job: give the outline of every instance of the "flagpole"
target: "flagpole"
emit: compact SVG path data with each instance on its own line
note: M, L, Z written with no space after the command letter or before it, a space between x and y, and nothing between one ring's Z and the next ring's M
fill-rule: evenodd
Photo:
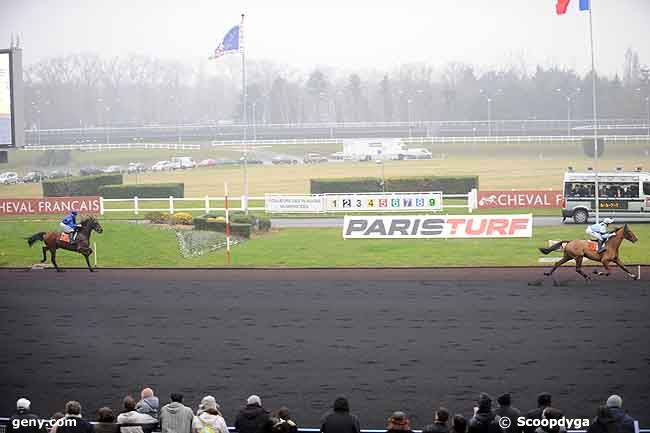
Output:
M242 62L242 108L243 132L244 148L243 159L243 171L244 179L243 198L241 206L247 215L248 213L248 197L249 193L248 188L247 159L247 130L248 126L247 113L247 98L246 75L245 48L244 39L244 21L245 15L241 13L240 34L240 46Z
M593 107L593 125L594 147L594 160L595 182L595 203L596 213L595 218L597 224L599 221L599 192L598 169L598 132L597 109L597 101L596 88L597 90L596 75L594 53L593 22L592 24L592 2L589 0L589 25L590 37L591 59L592 85L592 89L593 99L592 103Z

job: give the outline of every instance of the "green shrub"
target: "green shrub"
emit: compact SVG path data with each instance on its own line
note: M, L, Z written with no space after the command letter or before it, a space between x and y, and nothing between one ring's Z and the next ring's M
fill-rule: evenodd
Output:
M156 183L152 184L107 185L100 188L100 195L105 198L124 199L132 198L136 196L140 198L167 198L170 196L177 198L184 198L184 183Z
M446 194L464 194L469 192L473 187L478 189L479 183L478 176L460 176L456 177L444 176L429 176L425 177L410 177L386 178L386 192L416 192L441 191ZM312 194L334 193L355 193L382 192L381 178L342 178L338 179L310 179L310 188Z
M218 217L203 216L201 217L194 218L194 225L195 229L200 230L216 231L217 232L225 233L226 223ZM230 232L233 236L237 236L246 238L250 238L252 228L252 224L240 223L234 223L230 222Z
M100 189L106 185L117 185L122 184L123 178L121 174L103 174L105 175L90 176L74 178L69 178L50 180L42 182L43 197L87 196L95 196L100 195Z
M229 214L231 224L247 224L251 225L253 231L269 231L271 227L271 219L250 214L246 215L245 211L234 211ZM209 215L211 214L203 216L210 221L221 221L225 223L225 218L221 215Z

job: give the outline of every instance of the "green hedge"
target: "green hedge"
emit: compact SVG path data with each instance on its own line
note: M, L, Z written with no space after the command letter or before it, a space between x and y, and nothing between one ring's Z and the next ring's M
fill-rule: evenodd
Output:
M198 230L205 230L225 233L225 228L226 226L225 221L210 221L205 217L199 217L193 219L194 228ZM232 235L246 238L250 238L252 230L252 225L244 223L230 223L230 232Z
M123 178L121 174L107 174L74 178L68 178L52 180L42 182L43 197L87 196L94 196L101 195L100 192L101 187L107 185L117 185L122 184Z
M170 196L177 198L184 198L184 183L155 183L157 184L119 185L107 185L100 188L100 195L105 198L112 199L125 199L132 198L136 196L140 198L167 198Z
M386 191L391 192L412 192L441 191L446 194L463 194L467 193L474 188L478 189L479 185L479 180L478 176L460 176L456 177L444 176L430 176L426 177L410 177L386 178ZM342 178L338 179L310 179L310 189L312 194L335 193L349 193L382 192L381 178Z

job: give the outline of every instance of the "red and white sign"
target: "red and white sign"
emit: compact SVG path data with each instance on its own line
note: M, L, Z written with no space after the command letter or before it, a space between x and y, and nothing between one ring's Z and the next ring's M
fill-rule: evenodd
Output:
M410 215L402 216L344 216L343 239L389 238L394 239L403 238L517 238L532 237L532 231L533 223L532 214L524 214L520 215L450 215L446 216L424 215L414 216Z
M65 214L74 209L82 213L96 213L100 212L100 197L53 197L49 198L25 199L12 198L6 199L0 199L0 215L18 215L41 214Z
M564 198L562 193L558 191L530 190L524 191L480 191L478 194L478 208L484 209L495 208L562 208L564 203Z

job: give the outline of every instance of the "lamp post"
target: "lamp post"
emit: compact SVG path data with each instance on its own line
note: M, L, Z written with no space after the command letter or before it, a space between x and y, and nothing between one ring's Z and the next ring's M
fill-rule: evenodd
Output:
M483 89L480 89L479 92L486 100L487 104L487 114L488 132L488 136L492 136L492 106L493 98L498 95L502 95L502 89L497 89L497 91L493 93L487 91Z
M407 98L407 119L409 131L409 138L412 138L411 116L411 105L413 101L410 97L408 100Z
M557 87L556 92L561 93L565 97L567 104L567 136L572 136L571 121L571 111L572 101L576 98L574 97L581 92L581 88L567 89L566 92L563 92L563 89Z
M257 137L256 136L256 109L257 101L253 101L255 102L252 102L252 108L253 136L253 141L256 141Z

